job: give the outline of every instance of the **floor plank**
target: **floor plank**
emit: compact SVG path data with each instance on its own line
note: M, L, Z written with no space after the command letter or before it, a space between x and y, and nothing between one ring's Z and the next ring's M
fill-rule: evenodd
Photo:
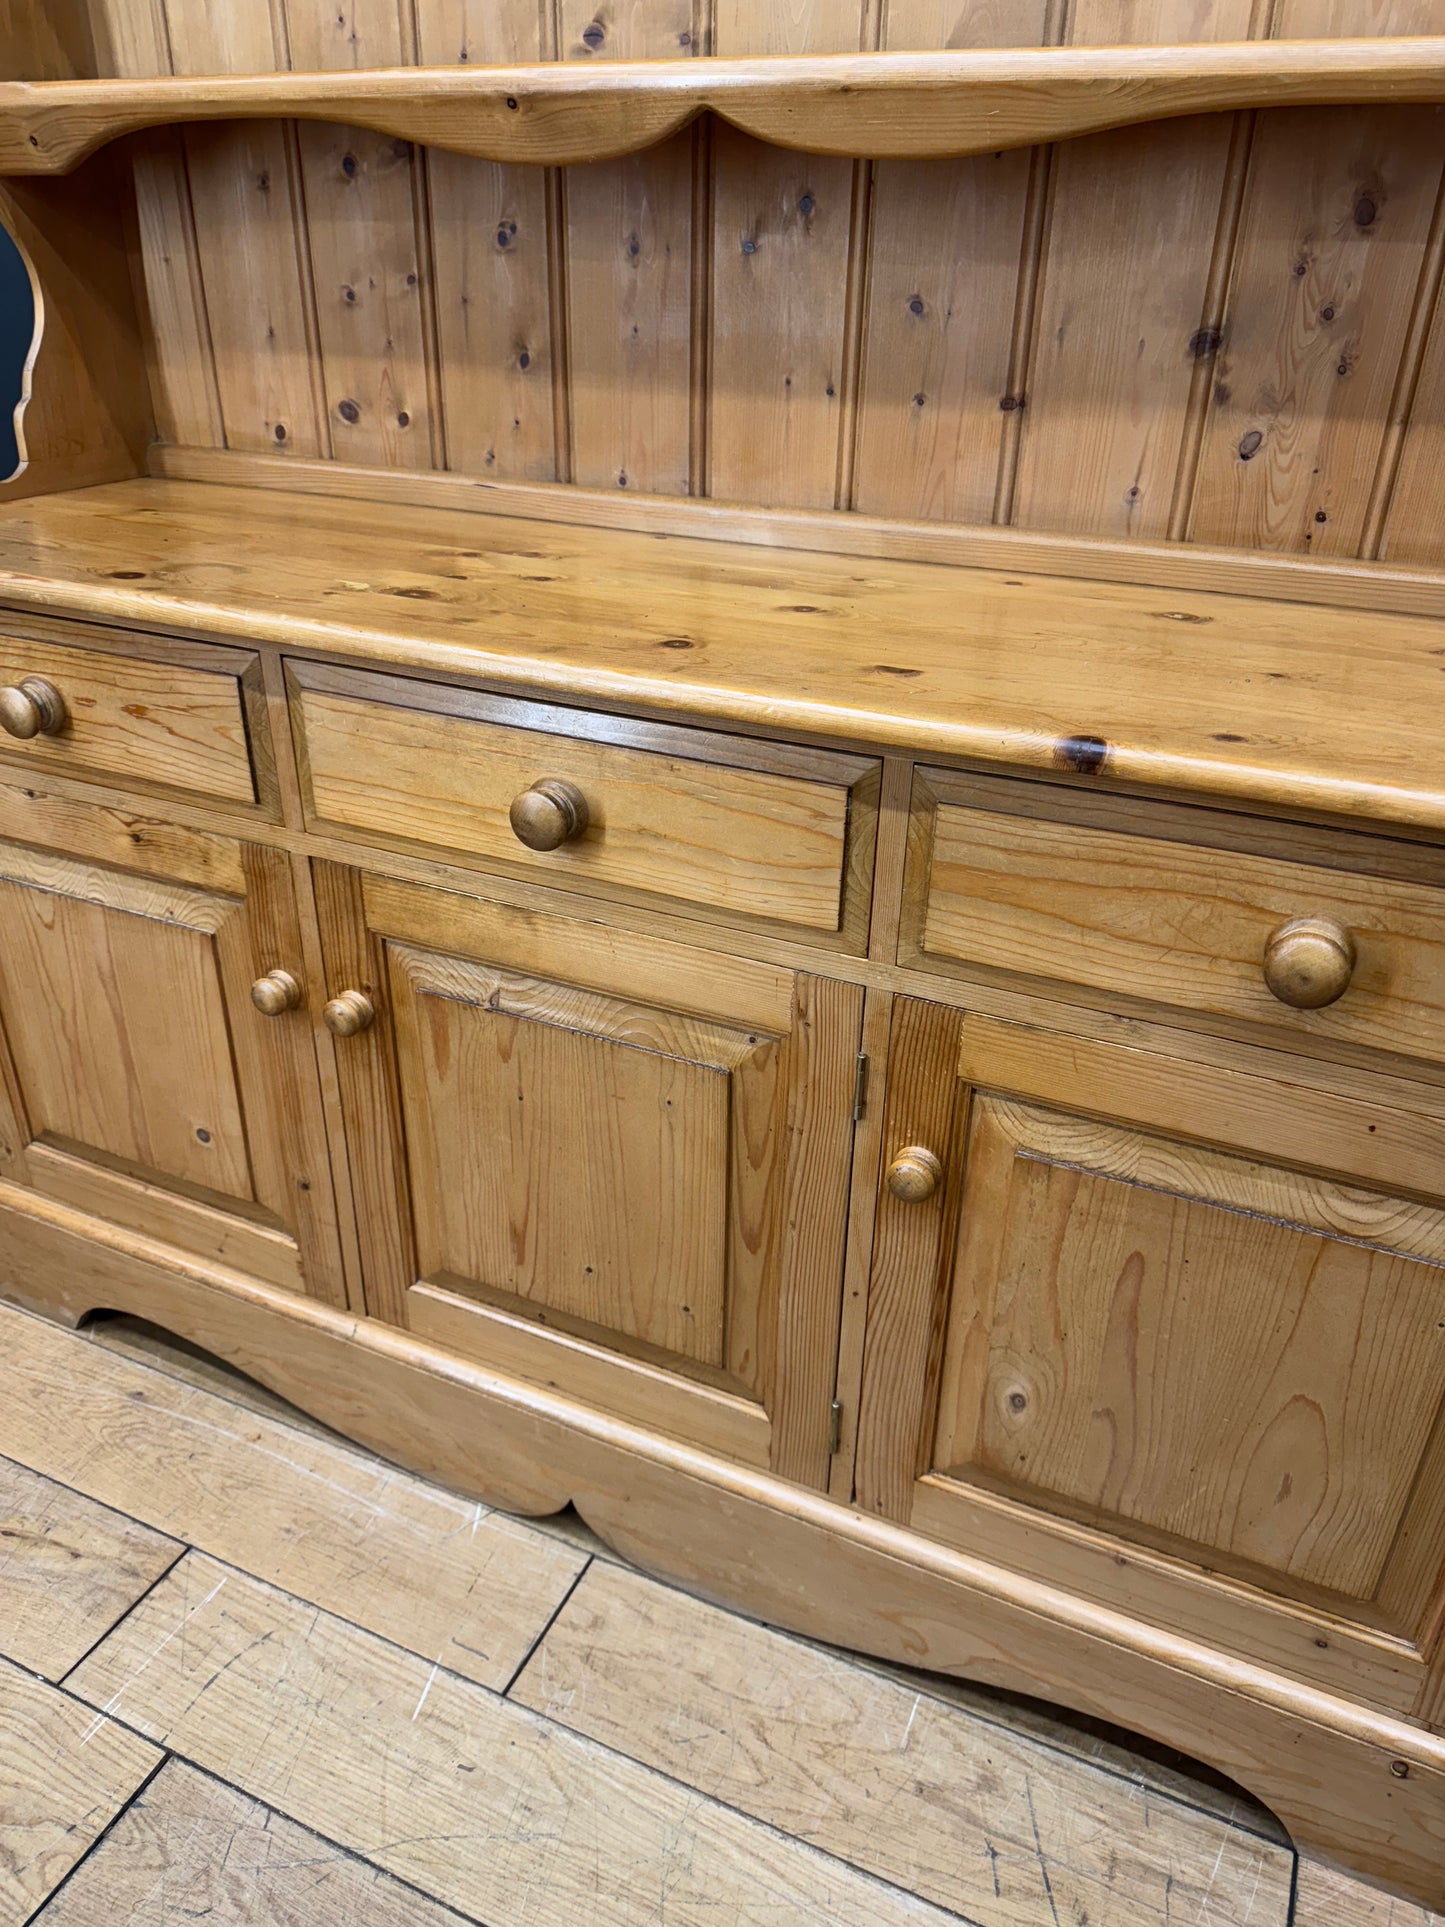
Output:
M173 1927L203 1919L213 1927L418 1927L461 1927L459 1917L240 1793L173 1759L125 1812L101 1845L36 1918L36 1927Z
M940 1911L715 1804L530 1712L192 1552L76 1671L72 1689L224 1779L438 1898L497 1927L548 1927L575 1921L594 1927L794 1927L799 1919L824 1919L845 1927L944 1927Z
M126 1315L110 1315L96 1320L80 1334L86 1341L202 1389L216 1392L234 1403L275 1418L297 1430L335 1440L338 1434L235 1368L176 1335L146 1321Z
M1287 1847L1290 1838L1277 1817L1244 1789L1205 1764L1147 1737L1020 1693L893 1664L823 1646L848 1663L902 1683L909 1690L943 1702L976 1721L1032 1739L1046 1749L1062 1753L1215 1816L1219 1820Z
M1445 1927L1445 1917L1365 1886L1345 1874L1311 1861L1300 1861L1294 1927Z
M0 1449L30 1468L346 1618L487 1686L505 1686L585 1564L585 1554L477 1503L457 1498L332 1437L299 1431L274 1418L109 1352L46 1322L0 1308L0 1340L8 1363Z
M30 1671L57 1682L181 1554L179 1543L0 1457L0 1654Z
M984 1727L946 1704L618 1567L592 1565L512 1689L512 1696L549 1718L990 1927L1041 1927L1085 1918L1118 1927L1155 1927L1166 1918L1282 1927L1288 1916L1292 1858L1288 1850L1015 1735Z
M162 1759L157 1749L16 1667L0 1661L0 1921L23 1922L72 1869Z

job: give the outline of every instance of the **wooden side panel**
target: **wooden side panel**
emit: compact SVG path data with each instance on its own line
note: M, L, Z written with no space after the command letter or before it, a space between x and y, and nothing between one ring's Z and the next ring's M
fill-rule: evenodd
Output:
M132 208L127 184L103 153L73 174L53 181L13 180L0 185L0 223L18 246L34 291L37 331L22 389L26 404L15 423L22 468L0 478L0 501L125 479L140 473L154 426L143 339L128 254Z
M91 10L84 0L0 0L0 79L36 81L94 77L105 70L97 65Z
M342 125L307 123L297 128L325 395L333 454L338 460L378 468L430 468L434 465L426 362L431 291L417 234L417 163L410 144ZM322 10L314 0L287 0L290 65L300 72L396 67L407 59L397 0L349 0Z

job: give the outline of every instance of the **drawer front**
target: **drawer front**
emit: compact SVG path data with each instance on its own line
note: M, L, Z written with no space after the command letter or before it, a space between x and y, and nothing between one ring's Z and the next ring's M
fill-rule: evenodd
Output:
M105 649L15 634L0 626L0 683L9 691L40 681L57 691L62 707L52 726L25 738L0 733L0 751L5 757L72 775L191 793L207 801L251 807L258 799L246 714L252 686L259 693L257 658L243 651L182 643L161 657L160 645L149 639ZM25 703L12 700L11 712L27 727Z
M287 666L309 824L404 848L426 848L505 867L572 888L662 896L709 916L758 918L837 942L863 938L879 765L860 758L748 742L707 732L649 724L295 661ZM520 840L509 818L514 799L546 781L568 785L585 803L585 828L555 849L534 850Z
M989 790L941 772L920 772L916 791L909 916L905 919L904 960L929 968L985 967L1421 1058L1445 1060L1445 888L1153 835L979 807ZM1265 951L1275 933L1302 919L1333 927L1347 937L1338 972L1348 985L1325 1007L1294 1008L1273 992L1266 980ZM1195 813L1153 811L1146 820L1193 824ZM1434 856L1419 852L1422 872Z

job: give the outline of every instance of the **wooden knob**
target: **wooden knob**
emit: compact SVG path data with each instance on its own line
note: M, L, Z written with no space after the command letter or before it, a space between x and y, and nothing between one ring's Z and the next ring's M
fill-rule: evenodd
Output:
M337 1037L350 1037L365 1031L375 1019L375 1008L370 998L358 990L345 990L325 1005L322 1018L329 1030Z
M1297 1009L1325 1008L1342 997L1350 983L1358 956L1351 932L1330 918L1301 918L1285 923L1272 933L1265 946L1263 965L1265 984L1280 1002Z
M943 1167L937 1156L925 1147L909 1146L900 1151L887 1167L886 1180L888 1189L895 1198L906 1203L924 1202L934 1194L943 1175Z
M538 780L515 798L510 807L509 818L513 832L524 845L535 851L552 851L581 836L589 825L589 810L585 797L576 786L562 779L544 778Z
M302 996L301 987L296 978L284 969L275 969L253 983L250 994L253 1005L264 1016L277 1017L300 1006Z
M65 703L58 689L46 679L36 677L24 679L16 685L0 688L0 726L12 737L26 741L40 734L55 735L64 728L67 718Z

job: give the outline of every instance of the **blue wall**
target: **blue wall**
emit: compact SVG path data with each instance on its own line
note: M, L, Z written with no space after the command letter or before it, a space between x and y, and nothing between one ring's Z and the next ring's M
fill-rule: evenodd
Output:
M18 460L13 429L13 414L20 395L23 370L34 330L34 303L29 278L17 248L4 228L0 228L0 481L10 476Z

